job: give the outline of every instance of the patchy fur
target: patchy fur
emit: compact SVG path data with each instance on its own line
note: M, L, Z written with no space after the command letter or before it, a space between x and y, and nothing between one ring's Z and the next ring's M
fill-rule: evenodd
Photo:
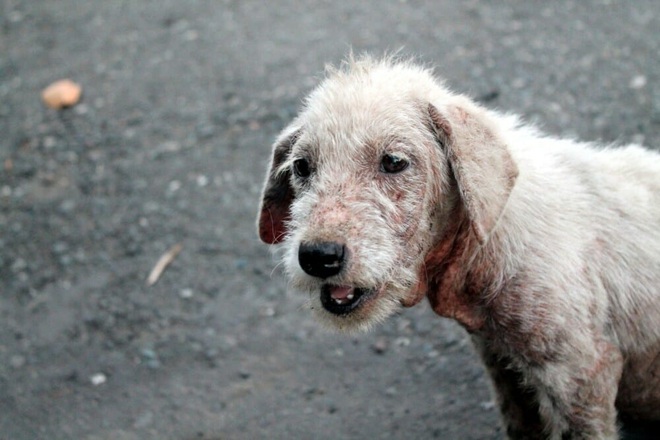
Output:
M349 58L339 69L329 68L327 78L309 95L300 114L276 141L259 217L259 236L269 244L281 243L284 264L294 288L310 294L310 306L323 322L344 331L364 330L402 307L413 306L427 295L435 313L458 320L470 333L492 377L508 435L512 438L617 439L617 409L623 417L660 421L660 155L637 146L606 148L544 136L513 117L482 108L466 97L452 93L426 69L406 61ZM332 262L340 272L323 278L300 268L298 251L302 243L334 243L329 249L343 249ZM406 162L402 170L384 168L387 159ZM303 162L304 172L295 170Z

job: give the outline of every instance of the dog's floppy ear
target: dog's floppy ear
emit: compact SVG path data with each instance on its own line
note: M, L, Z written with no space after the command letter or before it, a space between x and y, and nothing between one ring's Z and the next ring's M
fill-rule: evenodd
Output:
M462 202L466 208L471 227L480 243L484 244L501 215L518 175L518 169L505 144L485 116L485 111L465 100L459 99L440 110L432 104L428 104L428 111L437 139L446 151L451 169L456 180Z
M273 151L269 169L262 194L258 224L259 238L267 244L275 244L280 242L286 237L286 222L290 220L290 206L294 197L293 189L290 184L290 170L281 168L288 158L292 147L300 136L301 130L293 125L284 130L273 146Z

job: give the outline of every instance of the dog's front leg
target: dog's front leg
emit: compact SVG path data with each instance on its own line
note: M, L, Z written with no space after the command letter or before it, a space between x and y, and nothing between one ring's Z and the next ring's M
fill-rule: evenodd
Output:
M521 372L513 367L509 358L500 356L491 350L486 342L477 336L473 336L474 344L480 354L493 383L497 403L502 415L504 427L508 438L512 440L536 440L543 437L543 425L540 418L539 405L535 389L525 384L525 379Z
M623 359L619 350L610 343L601 339L597 341L586 341L582 344L574 344L567 359L549 362L529 369L529 381L537 383L541 417L550 429L550 439L572 440L619 439L616 417L615 401L622 370Z

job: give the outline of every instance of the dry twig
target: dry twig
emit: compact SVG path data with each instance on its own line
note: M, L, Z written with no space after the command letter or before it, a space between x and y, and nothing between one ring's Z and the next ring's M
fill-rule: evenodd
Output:
M158 280L163 272L166 268L176 257L180 253L183 248L182 244L178 243L170 248L169 250L162 255L149 274L147 281L147 285L150 286L154 285Z

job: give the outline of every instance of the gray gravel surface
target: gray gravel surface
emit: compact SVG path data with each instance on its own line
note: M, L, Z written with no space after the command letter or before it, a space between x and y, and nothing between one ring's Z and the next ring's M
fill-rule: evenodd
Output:
M657 0L521 1L276 1L0 0L0 439L372 439L502 439L486 378L462 330L451 322L435 317L425 304L406 311L369 334L350 337L329 334L318 327L304 307L305 298L290 293L267 248L256 240L254 220L271 140L297 110L301 98L316 83L326 62L338 63L347 52L402 50L435 67L454 89L471 94L491 106L520 113L553 134L618 143L634 141L660 147L660 4ZM83 103L64 111L47 110L40 101L40 91L52 81L68 76L84 86ZM180 242L184 248L152 288L144 282L160 255Z

